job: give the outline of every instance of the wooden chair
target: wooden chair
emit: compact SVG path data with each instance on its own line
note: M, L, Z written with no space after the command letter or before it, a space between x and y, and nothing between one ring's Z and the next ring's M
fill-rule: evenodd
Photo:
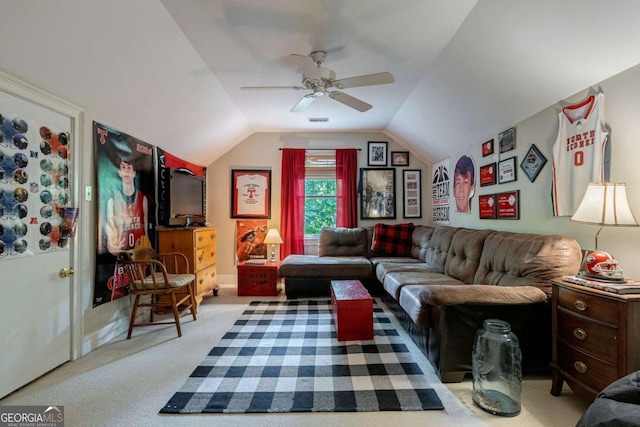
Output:
M129 291L135 298L132 310L127 339L131 338L133 328L140 326L172 324L176 325L178 336L182 336L180 318L189 309L194 320L197 320L195 292L195 275L189 273L189 262L184 254L176 252L158 254L151 248L139 248L121 252L118 257L118 263L124 267L129 280ZM162 311L170 307L173 314L174 321L154 322L154 311ZM150 307L150 322L135 323L138 307ZM149 299L140 300L144 296L148 295ZM168 273L169 271L178 273Z

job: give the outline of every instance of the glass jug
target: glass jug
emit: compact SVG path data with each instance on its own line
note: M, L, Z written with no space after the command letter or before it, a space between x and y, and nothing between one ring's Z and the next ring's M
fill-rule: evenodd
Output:
M509 323L496 319L486 319L483 323L483 327L477 331L472 356L473 392L473 402L487 412L503 416L514 416L519 414L521 410L521 400L522 378L521 361L522 357L518 339L512 331Z

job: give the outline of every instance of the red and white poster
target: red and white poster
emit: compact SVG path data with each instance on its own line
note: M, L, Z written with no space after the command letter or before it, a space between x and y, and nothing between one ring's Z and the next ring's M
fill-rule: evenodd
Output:
M153 146L121 132L95 122L93 122L93 137L97 155L98 219L98 240L96 260L96 273L94 289L94 307L127 295L128 280L116 263L116 257L119 252L143 245L151 245L154 240L155 209L153 159Z
M236 258L237 262L242 262L250 260L267 260L267 244L263 243L267 232L267 220L238 220L236 223Z

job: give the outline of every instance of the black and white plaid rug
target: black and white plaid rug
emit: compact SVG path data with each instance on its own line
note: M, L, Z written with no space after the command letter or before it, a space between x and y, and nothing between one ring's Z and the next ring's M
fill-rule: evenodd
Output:
M443 405L420 368L412 359L410 352L390 320L391 313L385 312L374 302L374 339L369 341L337 341L331 313L331 303L327 301L252 302L232 328L194 371L183 386L159 412L164 413L226 413L395 411L430 410L443 409Z

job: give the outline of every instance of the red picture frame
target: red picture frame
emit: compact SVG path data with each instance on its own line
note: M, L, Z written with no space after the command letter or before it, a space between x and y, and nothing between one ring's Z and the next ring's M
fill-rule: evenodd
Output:
M496 219L497 207L496 194L489 194L485 195L479 195L479 219Z
M479 176L480 186L482 187L496 184L497 175L496 174L496 162L494 162L480 167L480 172Z
M271 219L271 170L245 170L233 169L231 173L231 218L244 218L267 219Z
M482 144L482 156L485 157L494 153L494 139L492 139L487 141Z
M519 190L515 190L497 194L497 219L520 219L519 204Z

